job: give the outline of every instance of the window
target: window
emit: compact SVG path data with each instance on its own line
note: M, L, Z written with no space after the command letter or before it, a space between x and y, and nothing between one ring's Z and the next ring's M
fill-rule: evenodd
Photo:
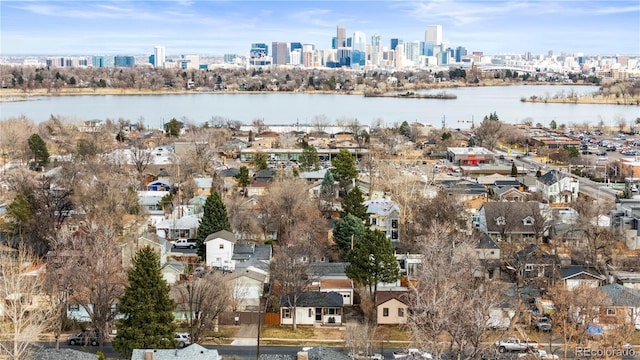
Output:
M391 239L393 240L397 240L399 236L397 230L392 230L391 235Z
M391 225L392 229L397 229L398 227L398 221L397 219L393 219L392 221L391 219Z
M313 309L309 308L311 309L308 309L308 317L311 318L312 318L314 314L313 313Z
M388 317L389 315L389 308L383 308L383 315L384 317Z
M528 226L533 225L535 221L532 217L528 216L527 217L523 219L523 224Z
M75 312L79 311L79 304L69 304L68 309L69 311L73 311Z
M398 308L398 317L404 317L404 308Z
M504 216L501 216L495 219L497 225L503 226L506 225L506 221Z
M615 316L616 314L616 309L614 308L607 308L607 316Z
M338 309L336 308L327 308L326 310L327 315L338 315Z
M283 315L281 316L285 319L287 319L291 318L290 309L286 308L283 309Z
M219 247L219 249L224 249L224 244L220 244Z
M525 265L525 271L533 271L533 265L529 264Z
M377 225L377 219L375 217L371 217L371 225Z

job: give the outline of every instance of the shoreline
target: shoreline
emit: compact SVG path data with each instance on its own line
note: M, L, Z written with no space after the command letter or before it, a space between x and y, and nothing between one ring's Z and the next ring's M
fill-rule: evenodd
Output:
M40 97L73 96L151 96L209 94L233 95L238 94L244 95L283 94L355 95L369 97L419 98L434 99L455 99L449 95L444 96L436 94L431 95L417 94L413 96L399 96L397 92L406 93L412 93L423 90L432 90L468 87L485 87L521 85L534 86L545 85L568 86L583 86L592 84L527 83L525 82L511 83L487 81L482 83L470 84L456 82L436 83L424 87L398 90L377 94L370 93L367 89L346 91L326 91L322 90L281 92L277 91L232 91L224 90L220 91L191 89L163 89L159 90L141 89L91 88L63 88L58 90L44 89L36 89L26 92L22 90L10 89L0 89L0 103L9 102L30 101ZM521 102L552 103L620 105L640 105L640 98L629 98L624 102L618 98L613 99L590 96L569 98L522 98Z

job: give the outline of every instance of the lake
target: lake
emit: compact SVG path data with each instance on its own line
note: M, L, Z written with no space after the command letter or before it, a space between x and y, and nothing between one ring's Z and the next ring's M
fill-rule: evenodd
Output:
M528 120L546 125L553 119L558 124L582 124L586 122L595 125L602 120L606 125L615 126L620 118L628 122L640 117L640 107L616 105L523 103L519 100L523 97L538 96L553 96L562 92L588 95L598 90L597 86L518 85L514 86L478 87L428 90L427 93L444 93L458 96L455 100L370 97L356 95L281 93L200 94L168 95L126 95L38 97L25 101L0 103L0 120L24 115L36 122L44 121L52 115L60 116L71 121L97 119L127 119L135 122L142 118L146 126L159 127L174 117L180 120L201 124L215 116L219 116L249 124L256 118L261 119L267 124L277 124L310 123L315 116L325 115L332 121L342 118L356 118L362 123L371 125L379 119L388 127L406 120L410 122L416 121L441 127L443 120L448 128L470 127L471 122L478 124L485 115L496 112L501 121L512 123L518 123Z

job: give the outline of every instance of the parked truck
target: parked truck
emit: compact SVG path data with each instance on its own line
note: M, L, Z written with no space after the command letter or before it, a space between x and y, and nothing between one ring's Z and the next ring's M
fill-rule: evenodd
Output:
M538 348L538 344L534 342L524 342L516 338L508 338L504 340L496 341L494 345L497 347L500 353L509 352L519 352L531 350L534 350Z
M196 239L192 239L180 238L172 242L172 247L175 248L179 248L186 249L184 248L193 249L196 247Z

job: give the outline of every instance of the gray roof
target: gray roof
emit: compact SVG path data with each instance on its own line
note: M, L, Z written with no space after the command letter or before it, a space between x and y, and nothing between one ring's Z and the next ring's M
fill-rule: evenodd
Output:
M296 306L301 307L343 307L343 299L342 295L336 292L321 292L309 291L298 295L296 301ZM281 296L281 306L293 305L294 301L294 296L290 294Z
M57 350L52 348L44 348L33 354L31 358L33 360L97 360L99 357L95 354L90 353L72 349L61 349Z
M220 231L210 234L206 237L204 241L205 243L212 240L219 238L235 243L236 241L235 235L231 232L226 230L220 230Z
M621 285L617 284L611 284L597 288L606 293L612 301L611 305L615 306L619 306L640 307L640 291L635 289L625 287Z
M314 263L311 263L309 267L309 273L316 276L342 276L346 277L345 270L349 263L347 262L318 262Z
M560 275L562 280L569 279L582 274L601 280L605 280L605 277L601 275L596 271L594 269L586 268L582 266L578 265L571 265L560 270Z
M239 174L240 170L236 168L230 168L220 171L220 176L225 177L234 177Z
M144 354L148 351L153 351L153 360L177 360L181 359L186 360L216 360L220 359L218 351L214 349L208 349L198 344L194 344L181 349L134 349L130 360L144 360L145 358Z
M559 171L554 169L546 173L537 179L539 181L544 184L549 185L553 184L566 177L567 175Z
M528 202L487 202L483 204L487 228L488 231L493 233L500 232L503 228L508 233L535 233L536 226L526 225L522 221L530 215L536 222L540 217L540 203L532 201ZM504 217L506 225L498 225L497 220L500 217ZM538 229L540 225L536 224Z
M481 238L476 246L477 249L499 249L499 247L495 241L488 235L487 234L483 234L482 233Z
M257 245L249 246L254 249L252 253L237 253L236 248L240 245L240 251L244 251L248 249L247 244L236 244L234 247L234 251L232 259L236 261L236 271L240 271L241 269L245 269L252 266L262 270L268 271L272 255L272 248L270 244L262 245Z
M335 349L328 347L320 346L316 346L306 351L308 355L308 360L351 360L351 358L345 354ZM294 355L274 354L260 354L260 360L295 360L298 358Z

